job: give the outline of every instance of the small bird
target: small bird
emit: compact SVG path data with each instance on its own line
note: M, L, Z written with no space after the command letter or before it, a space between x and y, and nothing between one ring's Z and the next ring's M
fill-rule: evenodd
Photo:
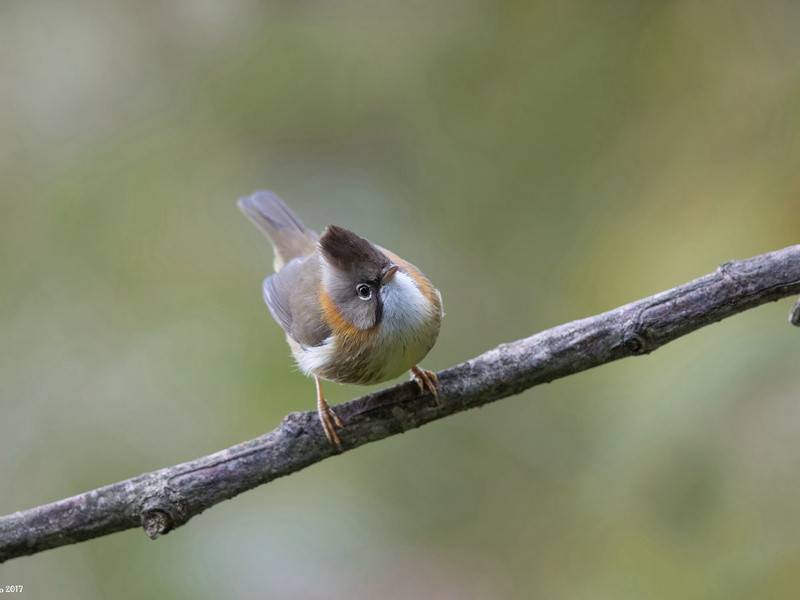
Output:
M337 428L345 427L324 399L320 380L366 385L387 381L409 371L422 392L427 389L438 403L437 378L434 373L421 368L418 364L428 353L437 339L443 314L441 294L419 269L395 254L339 226L330 225L319 235L305 226L283 200L271 191L259 191L239 199L238 207L272 241L275 273L263 281L263 297L273 317L286 332L286 338L297 364L304 373L315 378L319 419L328 440L341 451L342 447Z

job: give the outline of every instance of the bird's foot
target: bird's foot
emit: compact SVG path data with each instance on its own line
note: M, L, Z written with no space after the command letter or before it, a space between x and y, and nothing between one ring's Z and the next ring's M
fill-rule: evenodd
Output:
M325 434L330 443L336 447L340 451L344 450L340 438L335 428L344 428L344 425L328 404L323 396L319 377L315 378L317 389L317 406L319 418Z
M433 396L437 406L441 406L441 402L439 399L437 387L438 385L438 378L434 372L422 368L416 365L410 369L411 379L416 382L421 392L429 391Z

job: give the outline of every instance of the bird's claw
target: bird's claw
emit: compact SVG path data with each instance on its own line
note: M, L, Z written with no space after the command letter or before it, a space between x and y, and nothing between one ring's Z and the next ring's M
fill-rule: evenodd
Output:
M411 377L417 384L421 392L429 391L434 398L437 406L441 406L441 402L439 398L437 389L438 383L438 378L435 373L422 368L416 365L410 369Z

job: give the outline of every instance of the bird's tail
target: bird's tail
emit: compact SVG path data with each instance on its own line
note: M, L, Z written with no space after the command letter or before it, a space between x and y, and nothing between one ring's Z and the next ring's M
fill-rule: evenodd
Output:
M276 272L295 257L309 255L315 251L318 236L313 230L307 229L291 209L274 192L262 190L241 198L236 202L239 208L271 241L275 254L274 266Z

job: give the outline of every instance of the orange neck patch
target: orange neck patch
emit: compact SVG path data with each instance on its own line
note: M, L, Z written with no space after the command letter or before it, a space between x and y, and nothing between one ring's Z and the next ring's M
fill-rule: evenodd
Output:
M361 344L368 341L371 329L365 330L360 329L351 323L345 318L323 286L321 286L319 297L324 319L333 332L334 336L344 343L357 343Z

